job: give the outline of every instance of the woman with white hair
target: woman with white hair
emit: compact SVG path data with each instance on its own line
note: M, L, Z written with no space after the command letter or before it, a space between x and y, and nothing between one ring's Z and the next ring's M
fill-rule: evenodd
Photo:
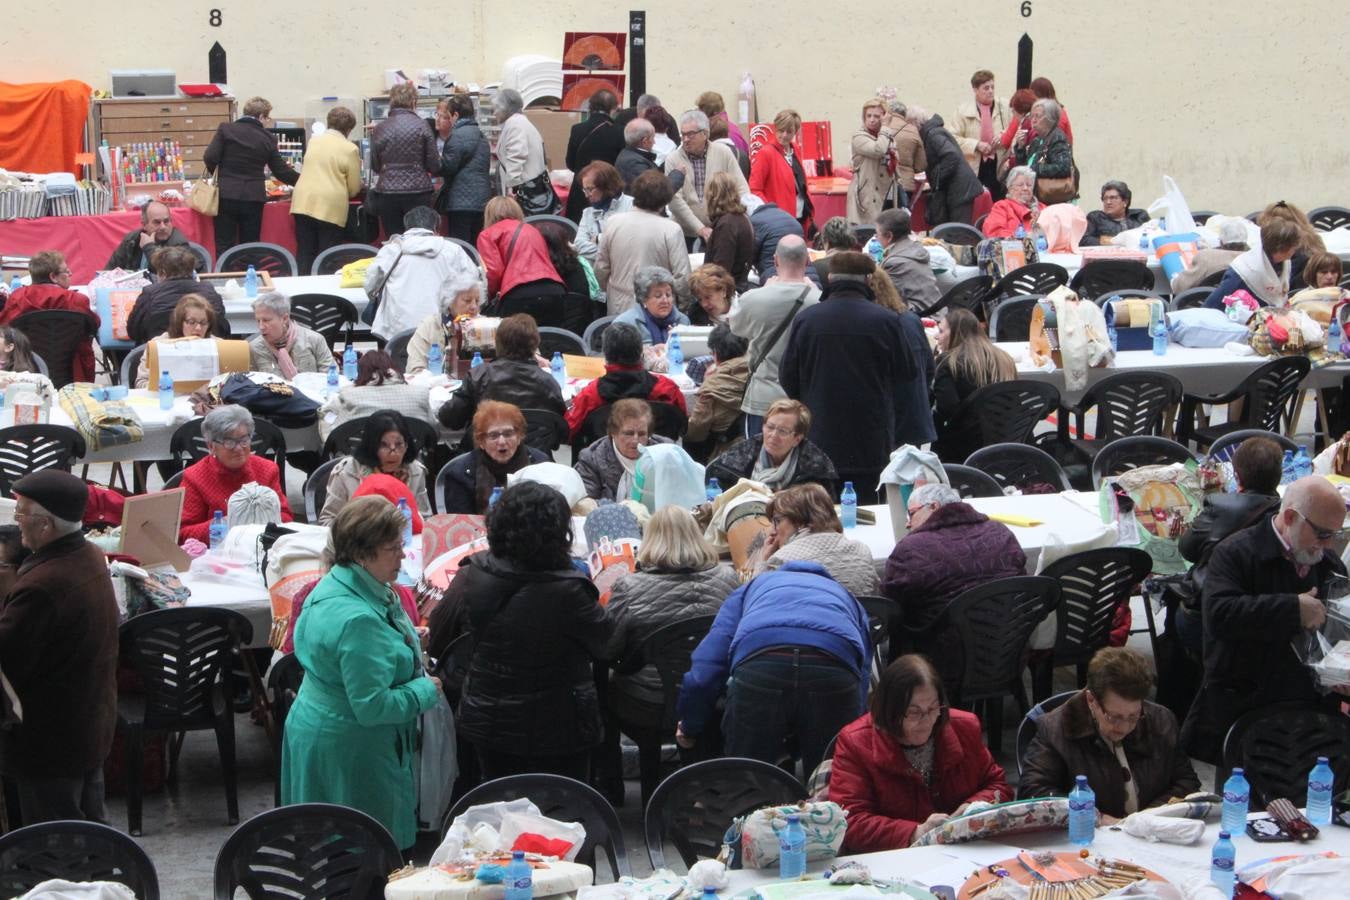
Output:
M1003 239L1015 237L1019 227L1028 235L1037 223L1041 208L1034 194L1036 174L1030 166L1016 166L1009 171L1005 179L1006 196L994 204L982 226L983 233L986 237Z
M457 272L441 283L437 296L438 309L419 323L408 342L405 375L412 376L426 370L428 356L432 346L440 347L444 361L455 322L477 317L484 298L484 285L480 271L475 268L470 272ZM443 371L448 371L448 361Z
M278 375L286 379L293 379L300 372L325 372L335 362L324 336L291 321L289 299L279 292L268 292L257 297L252 304L258 331L249 341L251 370Z
M1029 116L1032 126L1032 136L1025 149L1025 164L1033 170L1038 180L1072 178L1074 169L1072 149L1067 137L1059 127L1060 107L1057 101L1048 98L1037 100L1033 105ZM1059 202L1048 198L1045 202Z
M629 324L637 329L644 345L665 345L674 326L690 324L688 317L675 306L676 279L670 271L660 266L648 265L639 268L634 278L634 292L639 304L631 307L616 317L613 324Z
M436 233L441 217L431 206L419 206L403 215L403 231L386 242L368 268L365 281L365 292L377 309L370 321L372 332L389 338L416 325L437 310L436 298L441 285L455 277L478 277L478 267L461 246Z
M549 179L543 139L538 130L524 114L524 99L516 90L502 88L493 96L492 107L495 120L501 126L496 149L498 164L498 177L502 196L515 197L527 215L558 213L561 205Z

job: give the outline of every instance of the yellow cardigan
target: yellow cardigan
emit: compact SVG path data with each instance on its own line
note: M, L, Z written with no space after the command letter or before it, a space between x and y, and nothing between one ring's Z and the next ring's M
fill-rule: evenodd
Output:
M302 173L293 191L291 213L304 215L344 227L348 219L348 201L361 190L361 167L358 147L339 132L328 131L311 139L304 157Z

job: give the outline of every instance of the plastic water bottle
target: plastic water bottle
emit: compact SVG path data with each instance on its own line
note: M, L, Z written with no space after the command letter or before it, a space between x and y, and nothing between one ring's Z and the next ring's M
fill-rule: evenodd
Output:
M1283 456L1281 482L1281 484L1286 485L1292 483L1295 479L1294 470L1295 472L1294 451L1285 449Z
M443 374L444 370L444 357L442 347L438 344L432 344L428 352L427 361L427 370L430 374L435 375Z
M1147 253L1151 249L1147 233L1145 232L1140 234L1139 249Z
M222 546L226 536L228 529L221 510L215 510L208 530L209 538L209 545L210 549L214 550Z
M258 278L255 266L250 264L247 269L245 277L245 293L247 298L255 298L258 294Z
M1015 239L1020 240L1024 239L1027 233L1025 227L1019 223L1014 235Z
M483 365L484 363L481 352L475 350L470 363L470 369L475 369Z
M705 886L702 891L701 900L718 900L717 895L717 889L711 886Z
M168 410L172 409L174 402L174 391L172 378L167 371L162 371L160 376L158 393L160 410Z
M1323 827L1331 825L1331 807L1334 776L1327 757L1319 756L1314 767L1309 774L1306 807L1306 818L1315 826Z
M709 479L706 489L706 498L708 502L714 502L723 492L719 482L718 478L714 477Z
M869 239L865 246L865 252L873 258L877 263L881 262L884 255L884 249L874 233Z
M1306 445L1301 445L1294 457L1294 470L1295 480L1312 475L1312 460L1307 450Z
M672 333L669 337L667 344L667 357L669 365L669 374L674 375L684 373L684 357L678 336Z
M1329 353L1342 353L1342 330L1338 316L1333 316L1328 330L1326 348Z
M353 346L349 345L345 349L343 355L343 376L350 382L355 382L358 375L358 361L357 354Z
M1212 852L1211 871L1211 881L1225 897L1232 897L1236 880L1235 864L1236 852L1230 833L1226 830L1221 830Z
M1048 241L1044 233L1039 227L1034 227L1035 238L1035 242L1038 253L1046 253L1048 250Z
M488 502L488 507L491 508L498 502L503 492L502 486L494 486L490 495Z
M844 528L849 530L857 527L857 496L852 481L846 481L841 494L841 521Z
M552 356L550 363L550 369L553 377L561 389L566 387L566 374L565 363L560 351L555 351Z
M327 369L325 395L328 396L335 393L339 390L340 384L339 371L336 362L332 362Z
M1115 322L1114 301L1118 300L1119 296L1116 296L1102 306L1107 336L1112 350L1114 352L1118 351L1118 335Z
M403 516L405 525L403 529L402 542L405 549L411 547L413 542L413 519L412 512L405 497L399 497L398 510Z
M1090 787L1085 775L1077 775L1075 786L1069 795L1069 839L1072 844L1079 846L1089 846L1093 841L1096 823L1095 794Z
M512 859L506 870L505 889L504 900L532 900L533 893L532 882L532 869L524 857L524 851L516 850L512 852Z
M1247 781L1242 767L1234 767L1230 778L1224 783L1221 825L1223 829L1233 835L1240 835L1244 833L1246 824L1250 798L1250 787Z
M11 278L9 285L9 290L11 294L19 289L23 286L21 278L18 274L14 274Z
M792 879L799 879L804 876L806 867L805 834L798 815L789 815L787 825L779 832L780 856L780 878L785 880Z
M1167 354L1169 339L1165 319L1160 316L1154 327L1153 336L1153 352L1155 356L1163 356Z

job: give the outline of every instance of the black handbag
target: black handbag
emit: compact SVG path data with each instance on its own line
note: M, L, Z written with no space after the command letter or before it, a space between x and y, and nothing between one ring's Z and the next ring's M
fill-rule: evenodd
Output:
M546 170L537 176L514 187L512 191L526 216L558 214L562 207Z

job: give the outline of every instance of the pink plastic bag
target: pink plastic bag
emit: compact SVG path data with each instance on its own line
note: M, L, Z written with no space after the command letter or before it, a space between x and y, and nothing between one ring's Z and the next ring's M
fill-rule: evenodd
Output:
M1053 204L1042 208L1037 221L1046 237L1049 253L1075 253L1079 243L1087 229L1086 216L1080 208L1071 204Z

